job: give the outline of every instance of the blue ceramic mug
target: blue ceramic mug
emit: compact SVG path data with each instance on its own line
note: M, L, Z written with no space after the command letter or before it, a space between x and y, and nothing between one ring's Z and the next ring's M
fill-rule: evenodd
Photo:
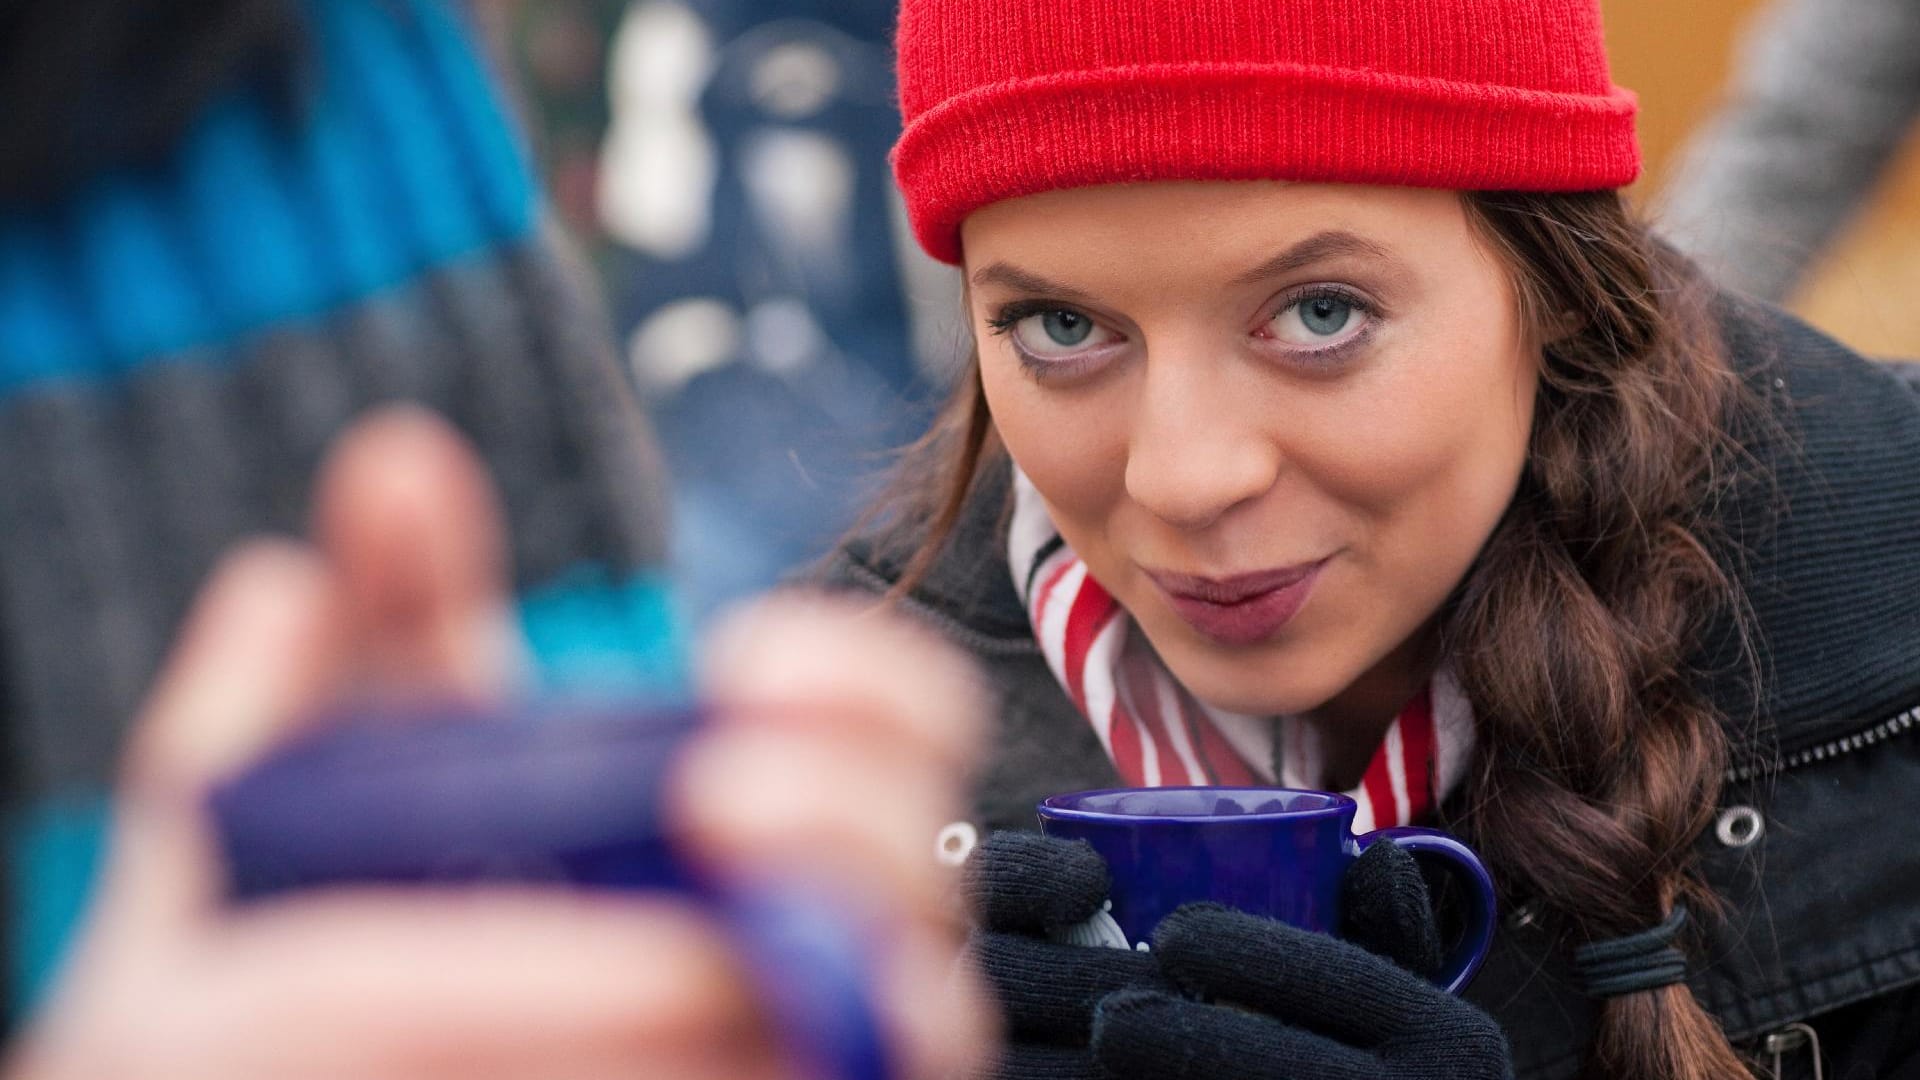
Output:
M1496 901L1490 876L1466 845L1438 830L1410 827L1389 828L1355 836L1351 830L1357 807L1351 797L1327 792L1272 788L1167 787L1092 791L1052 796L1038 806L1043 834L1088 842L1107 862L1111 879L1110 925L1099 918L1076 936L1082 943L1142 947L1162 918L1184 903L1211 901L1322 933L1338 933L1342 879L1350 862L1372 842L1389 838L1418 859L1434 861L1462 886L1466 931L1433 980L1451 993L1462 990L1481 966L1492 937Z

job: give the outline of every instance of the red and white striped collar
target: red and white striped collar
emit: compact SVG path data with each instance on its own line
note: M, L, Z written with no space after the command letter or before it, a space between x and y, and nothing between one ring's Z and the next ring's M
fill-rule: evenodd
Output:
M1218 710L1198 700L1173 677L1126 612L1089 573L1085 564L1062 540L1037 490L1017 468L1009 533L1009 565L1036 639L1055 676L1098 735L1123 782L1130 786L1279 784L1286 787L1323 788L1325 756L1315 727L1288 717L1257 717ZM1351 796L1359 806L1356 831L1423 821L1458 786L1473 753L1472 710L1450 672L1443 668L1393 722Z

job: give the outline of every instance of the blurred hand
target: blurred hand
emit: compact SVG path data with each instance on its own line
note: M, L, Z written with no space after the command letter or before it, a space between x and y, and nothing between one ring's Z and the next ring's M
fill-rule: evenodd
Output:
M335 890L233 909L221 905L222 875L204 816L206 791L337 698L458 697L484 704L509 691L523 663L506 595L501 517L476 459L444 425L419 411L393 409L356 427L331 456L316 494L314 547L262 540L234 551L206 585L132 736L106 875L73 964L8 1064L9 1080L301 1080L788 1077L728 942L698 909L671 896L592 894L530 888ZM710 652L702 681L721 718L689 751L670 807L698 858L723 877L754 878L797 873L843 885L888 932L879 992L906 1076L965 1075L991 1039L981 994L955 963L959 930L932 838L958 811L981 715L975 688L962 662L913 627L819 602L788 599L737 619Z

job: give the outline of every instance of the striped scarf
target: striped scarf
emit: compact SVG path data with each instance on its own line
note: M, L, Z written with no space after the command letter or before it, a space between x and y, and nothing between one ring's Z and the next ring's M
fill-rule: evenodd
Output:
M1032 483L1016 468L1009 538L1009 565L1041 650L1077 709L1088 719L1126 786L1277 784L1297 788L1323 787L1327 756L1319 728L1290 717L1267 718L1228 712L1201 702L1173 677L1126 612L1090 574L1085 563L1065 544ZM1354 829L1359 832L1422 821L1457 786L1473 753L1472 709L1450 672L1443 667L1391 724L1356 788L1346 792L1358 805Z

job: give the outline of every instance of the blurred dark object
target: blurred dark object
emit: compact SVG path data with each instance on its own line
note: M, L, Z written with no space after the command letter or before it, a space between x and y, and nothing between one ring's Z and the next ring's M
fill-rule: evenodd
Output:
M668 770L701 719L697 710L548 700L495 710L452 701L392 709L353 708L312 721L313 735L294 741L215 789L208 804L228 866L230 895L236 902L344 885L447 887L501 881L600 889L690 889L697 882L675 854L662 813Z
M0 0L0 101L6 102L6 119L0 126L0 202L48 199L97 171L130 166L150 166L162 160L208 101L244 82L256 82L283 105L293 102L305 52L306 24L300 10L289 0Z
M451 888L505 882L548 888L612 891L669 891L689 897L716 916L745 955L747 976L756 987L788 1055L807 1065L806 1075L842 1080L884 1080L893 1075L871 993L872 928L819 891L796 882L714 880L683 853L666 808L670 769L702 720L699 709L549 700L497 710L450 704L388 715L359 711L271 755L213 792L210 805L237 902L342 886Z

